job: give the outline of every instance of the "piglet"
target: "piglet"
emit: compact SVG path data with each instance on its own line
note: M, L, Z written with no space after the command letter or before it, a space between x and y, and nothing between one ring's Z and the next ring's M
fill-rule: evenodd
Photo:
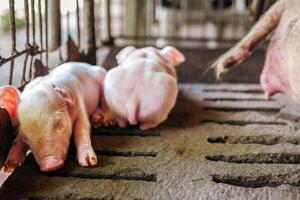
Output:
M92 166L97 164L97 158L91 144L89 116L97 109L101 89L106 72L103 68L83 63L70 62L59 66L46 76L37 78L27 85L21 95L21 100L17 110L20 123L20 131L9 153L6 163L6 167L12 169L25 160L27 147L28 144L41 170L46 172L55 170L63 166L72 133L74 130L74 139L77 150L77 157L78 161L81 166Z
M20 99L20 93L18 89L13 86L4 86L0 87L0 107L4 108L8 113L12 124L13 126L17 126L18 122L17 115L17 107L19 103Z
M130 46L123 49L116 57L117 61L119 65L108 72L104 82L104 96L109 109L112 113L120 127L125 127L128 123L131 125L135 125L139 123L141 129L144 130L155 127L162 122L167 119L168 114L175 104L178 92L176 73L174 66L183 62L185 58L176 48L169 46L160 50L152 47L137 49L134 47Z
M298 102L300 102L300 66L298 66L300 62L300 16L299 12L300 6L299 0L279 0L270 8L252 28L248 34L244 38L228 51L217 59L210 67L215 68L217 77L218 79L221 74L229 70L231 66L241 63L246 58L251 55L255 48L274 31L273 35L271 38L266 57L264 68L260 77L261 85L265 92L265 96L267 100L270 99L273 94L281 92L286 94L294 99Z

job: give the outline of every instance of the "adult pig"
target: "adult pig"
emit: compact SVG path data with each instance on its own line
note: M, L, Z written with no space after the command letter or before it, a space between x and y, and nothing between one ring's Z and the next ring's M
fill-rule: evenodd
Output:
M106 72L103 68L83 63L70 62L60 65L47 76L38 78L29 83L21 94L21 100L17 110L20 123L20 132L15 141L10 151L6 164L6 168L13 168L20 164L25 158L27 144L31 150L37 162L40 166L41 171L52 171L62 167L66 156L72 132L74 131L74 139L77 150L77 157L78 161L81 166L92 166L97 164L97 158L91 144L89 116L96 110L99 100L100 92Z
M264 68L260 78L261 85L265 92L266 99L270 99L273 94L280 92L284 93L290 96L294 99L300 102L300 70L299 66L300 46L300 12L299 14L300 5L299 0L279 0L270 8L252 28L246 36L226 53L218 58L211 66L216 69L217 79L232 66L240 63L251 54L256 47L274 31L274 33L270 41L269 47L266 56Z
M140 128L144 130L154 127L164 121L175 104L178 92L176 73L174 66L181 63L185 60L184 56L174 47L166 47L160 50L152 47L137 49L131 46L122 50L117 56L118 66L110 70L104 80L104 95L108 106L115 117L120 127L125 127L127 122L131 125L140 124Z

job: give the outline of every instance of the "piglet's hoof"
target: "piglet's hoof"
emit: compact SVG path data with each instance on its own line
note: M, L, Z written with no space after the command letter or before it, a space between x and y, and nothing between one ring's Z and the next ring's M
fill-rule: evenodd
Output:
M97 157L93 150L80 150L82 151L78 153L78 161L80 165L81 166L85 166L83 167L89 166L93 166L97 165Z
M5 173L12 173L17 167L21 165L22 164L14 160L7 160L4 165L3 170Z
M103 123L104 117L101 112L97 111L92 115L91 120L92 127L95 129L97 129L101 128Z
M115 126L117 123L117 121L116 120L112 118L107 118L109 119L104 119L103 123L105 127Z

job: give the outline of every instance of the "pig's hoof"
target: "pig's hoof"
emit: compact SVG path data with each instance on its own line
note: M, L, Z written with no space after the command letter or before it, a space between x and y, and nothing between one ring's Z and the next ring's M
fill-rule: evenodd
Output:
M105 127L114 126L118 123L117 122L115 119L108 119L106 120L105 120L103 124L104 124Z
M7 160L4 165L3 171L6 173L11 173L19 166L20 166L21 163L18 162L14 160Z
M94 113L91 119L92 124L91 122L93 128L96 129L97 129L101 128L104 118L102 114L98 112L96 113Z
M82 154L78 156L78 161L81 167L82 166L93 166L97 165L97 157L93 150L85 150L79 154Z
M215 73L215 76L218 81L221 78L222 74L226 72L227 71L226 67L226 63L228 58L227 58L223 56L222 56L215 61L209 66L209 69L214 69Z

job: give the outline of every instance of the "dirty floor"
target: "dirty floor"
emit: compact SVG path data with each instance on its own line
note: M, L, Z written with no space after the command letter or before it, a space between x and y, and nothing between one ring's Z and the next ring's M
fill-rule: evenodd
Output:
M170 115L168 120L155 129L147 131L141 131L135 127L128 127L124 129L112 128L92 131L93 146L97 153L99 162L98 166L91 168L84 168L79 166L71 152L64 168L52 173L41 173L31 155L25 164L16 170L1 187L0 194L1 199L181 199L300 199L300 135L298 119L299 108L282 95L276 95L269 103L263 100L264 95L259 85L247 83L239 84L219 84L193 83L182 80L180 84L180 94L175 108ZM252 69L255 73L259 73L258 69Z

